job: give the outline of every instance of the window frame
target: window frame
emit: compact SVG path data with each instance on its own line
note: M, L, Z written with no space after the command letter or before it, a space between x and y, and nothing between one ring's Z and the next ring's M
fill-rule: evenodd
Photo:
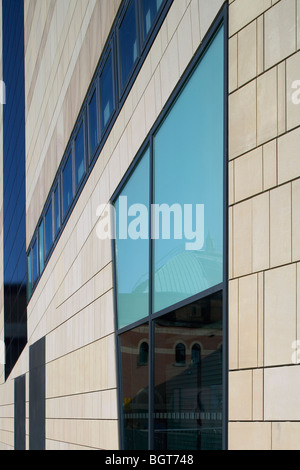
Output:
M61 219L63 224L68 218L69 213L70 213L74 198L75 190L74 192L75 182L75 165L74 158L75 160L74 149L74 143L73 140L69 146L64 159L60 176L61 182L61 196L60 194L61 200L62 215ZM64 203L64 172L69 161L69 157L72 164L72 197L67 209L65 212Z
M101 140L105 138L105 136L110 132L111 124L114 118L116 110L117 95L116 88L116 82L115 77L116 75L115 56L113 44L113 37L110 42L103 55L103 57L99 71L99 76L97 80L97 86L99 91L97 104L98 102L99 106L98 105L99 112L99 128L100 136ZM110 56L111 56L112 66L112 78L113 100L113 108L110 116L105 126L102 126L102 109L101 86L101 78L104 72L104 70Z
M143 155L145 148L150 146L150 205L153 201L153 137L166 117L193 72L204 55L214 37L223 25L224 31L224 48L223 52L224 62L224 81L223 94L224 98L223 129L223 251L223 282L153 314L152 295L149 295L149 315L125 327L118 329L116 277L116 262L115 253L116 241L112 239L114 301L115 332L117 355L117 380L118 400L119 434L120 449L124 448L121 419L122 415L122 378L120 356L120 338L122 334L145 324L149 323L149 390L149 415L153 414L154 406L154 379L153 375L154 351L153 347L154 343L154 332L155 320L175 310L188 305L194 301L203 299L218 292L222 292L223 310L222 322L223 340L223 368L222 372L223 402L222 447L225 451L228 447L228 319L228 196L228 105L227 98L228 93L228 6L225 2L203 41L198 48L163 109L119 185L111 198L111 204L114 205L122 190L126 184ZM150 274L149 283L149 292L153 292L153 267L153 250L151 236L149 239ZM149 449L153 449L153 420L149 419Z

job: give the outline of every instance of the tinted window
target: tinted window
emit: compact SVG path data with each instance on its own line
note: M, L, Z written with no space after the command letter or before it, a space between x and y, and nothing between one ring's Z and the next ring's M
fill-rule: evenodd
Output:
M39 258L40 274L43 272L44 268L44 225L43 221L40 225L39 230Z
M48 209L45 216L45 250L46 256L47 256L51 248L53 241L53 221L52 216L53 210L52 201L51 201Z
M94 153L98 143L97 122L97 107L96 96L96 92L95 90L89 104L89 140L90 150L90 154L92 157Z
M143 24L143 35L144 39L146 38L153 24L159 10L159 9L163 2L163 0L142 0L142 4Z
M72 153L70 153L66 164L63 171L63 214L65 218L65 216L73 198L73 184L72 171L73 167L72 162Z
M59 190L57 185L55 192L54 193L54 228L55 236L56 236L60 227L60 218L59 199Z
M107 125L112 114L114 107L113 79L112 58L111 52L106 62L101 75L100 80L101 107L101 126L103 132Z
M135 62L138 56L138 48L136 26L136 22L135 1L131 0L131 1L119 29L119 41L120 55L121 77L121 88L123 89L129 76Z
M32 258L31 251L28 256L27 263L27 267L28 277L27 282L28 290L28 294L27 292L28 300L31 296L32 292Z
M75 151L76 173L76 188L78 187L84 175L85 169L85 163L84 158L85 154L84 149L84 127L82 123L79 130L75 141Z
M32 249L32 269L33 283L35 283L37 279L38 275L38 250L37 241L35 241L35 242Z
M147 214L143 214L142 210L149 212L149 150L147 150L137 167L134 173L126 185L115 205L116 211L116 252L117 286L118 318L119 329L148 315L148 303L149 296L148 292L149 276L149 231ZM127 217L128 212L132 215Z

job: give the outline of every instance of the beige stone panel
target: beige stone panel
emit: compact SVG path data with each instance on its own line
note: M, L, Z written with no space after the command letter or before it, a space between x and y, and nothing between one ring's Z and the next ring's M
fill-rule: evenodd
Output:
M284 451L291 451L300 450L300 443L299 439L300 427L300 422L272 422L272 450L275 451L283 450Z
M300 50L300 0L297 0L297 50Z
M296 23L295 0L282 0L265 13L265 65L267 69L284 59L296 50Z
M300 178L292 183L292 261L300 261L300 213L299 209L300 205Z
M278 113L277 117L278 135L283 134L286 130L286 64L287 63L283 62L278 65L277 70L277 83L278 105Z
M235 185L234 181L235 171L234 167L235 165L235 160L228 162L228 192L229 206L230 206L235 203Z
M229 283L229 339L230 337L229 346L229 370L238 369L239 365L239 358L238 354L239 350L239 293L238 289L239 285L239 280L231 280Z
M256 146L256 81L252 81L234 93L229 97L229 157L230 159L242 154L250 150Z
M297 340L299 340L300 338L300 263L297 263ZM294 349L294 352L296 352L296 356L297 360L299 358L300 360L300 343L299 346L296 351Z
M259 195L252 199L252 267L254 272L270 268L269 267L270 261L270 235L269 212L269 192Z
M201 38L204 38L217 14L223 3L224 3L223 0L215 0L207 2L206 0L198 0L199 4L200 26Z
M193 52L192 32L191 23L191 11L190 6L186 11L178 27L177 33L178 37L178 43L179 65L180 75L182 75L188 64L192 56Z
M286 64L286 85L287 107L287 131L295 127L300 125L300 60L300 51L287 59Z
M180 76L179 70L178 47L177 33L172 38L161 60L160 66L161 78L161 89L162 103L165 104L176 84Z
M252 407L253 391L252 370L246 370L244 371L233 371L229 373L229 421L248 421L252 420Z
M233 251L234 253L233 246L234 233L233 228L233 207L229 207L228 214L228 263L229 279L231 279L234 277L233 268L234 270L233 261Z
M228 443L229 450L271 450L272 446L271 440L272 438L271 423L263 422L254 422L250 423L244 422L239 422L235 423L229 423L229 445Z
M237 34L231 38L229 39L228 46L228 52L229 56L228 63L229 63L228 68L229 66L228 74L229 76L228 81L229 81L228 85L229 93L230 93L237 88L238 84L238 44L237 40L238 36Z
M257 18L257 74L260 74L264 72L264 20L263 15Z
M277 112L278 108L277 103L277 69L274 68L257 78L257 144L262 144L277 136Z
M300 382L299 365L295 365L293 366L274 368L266 368L264 371L264 411L266 420L275 421L300 421L300 403L299 390ZM290 358L294 351L291 342L289 350Z
M256 21L252 22L238 33L238 86L241 86L255 77L257 73L257 34Z
M279 138L278 143L278 184L291 180L300 176L300 127L290 132Z
M257 369L253 370L253 420L255 421L259 421L263 420L264 412L263 408L264 404L263 397L263 392L264 388L263 381L263 369Z
M275 189L270 192L270 266L272 267L291 262L291 221L292 217L291 198L291 184L286 184Z
M268 190L277 185L277 140L275 139L263 145L263 190Z
M195 53L201 41L200 25L199 16L199 5L198 0L191 0L190 7L191 5L191 27L192 35L193 53Z
M257 307L258 303L257 280L257 275L252 275L239 279L239 368L249 368L257 367L258 335L258 320Z
M265 366L268 366L292 363L292 345L296 338L296 265L292 264L265 272L265 326L264 337L265 359Z
M229 6L229 34L230 36L234 34L260 15L267 9L271 6L271 0L236 0Z
M252 269L252 204L251 200L247 200L233 207L233 276L236 277L251 273Z
M258 275L258 367L264 367L264 272L259 272Z
M236 159L234 167L235 169L234 182L235 180L235 203L240 201L256 194L262 191L262 147L260 147Z

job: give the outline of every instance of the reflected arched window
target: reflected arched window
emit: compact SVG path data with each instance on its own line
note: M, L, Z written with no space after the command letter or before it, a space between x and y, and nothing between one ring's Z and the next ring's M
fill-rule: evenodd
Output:
M142 342L139 349L139 365L147 365L148 363L149 350L149 346L147 342Z
M191 355L192 363L195 364L199 364L201 360L201 346L198 344L194 344L192 348Z
M182 365L186 363L186 349L184 344L183 343L179 343L176 345L175 354L175 358L176 364L182 364Z

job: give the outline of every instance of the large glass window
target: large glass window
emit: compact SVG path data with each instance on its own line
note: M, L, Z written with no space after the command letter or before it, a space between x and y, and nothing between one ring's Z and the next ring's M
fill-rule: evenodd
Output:
M107 59L100 77L100 93L101 125L102 133L107 126L112 115L114 108L114 99L113 76L112 53L110 53Z
M78 131L75 141L75 159L76 169L75 173L76 177L76 189L77 189L82 180L83 177L85 172L85 155L84 134L84 127L83 123L82 123Z
M155 222L153 294L154 311L157 312L222 282L223 278L223 133L224 126L223 119L224 93L223 32L222 28L207 51L163 123L154 137L154 202L157 206Z
M63 217L65 217L73 199L73 170L72 157L72 153L70 153L64 168L62 176L63 178Z
M163 2L163 0L142 0L142 5L143 27L143 38L145 39L149 33L154 22L156 18L158 12Z
M121 74L120 81L121 79L121 89L123 89L127 81L135 63L138 57L138 45L137 30L136 11L136 7L135 0L131 0L128 7L119 29L119 44L120 56L119 58L120 62Z
M137 166L133 175L128 182L121 193L115 204L116 214L116 258L118 318L118 327L121 328L130 324L147 316L149 312L149 227L148 223L149 199L149 149L148 149Z
M46 257L47 257L52 246L53 240L53 208L52 201L51 201L47 210L45 217L45 249Z

